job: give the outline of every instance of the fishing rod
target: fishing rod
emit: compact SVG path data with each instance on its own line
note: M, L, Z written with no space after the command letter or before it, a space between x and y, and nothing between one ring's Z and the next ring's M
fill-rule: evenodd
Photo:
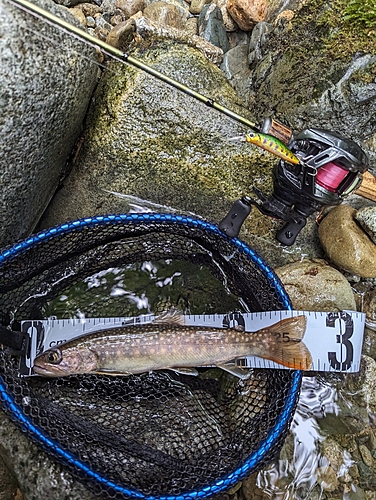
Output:
M33 15L44 20L54 27L58 27L72 35L78 39L100 50L107 55L121 62L129 64L145 72L170 85L210 107L226 115L236 121L260 133L259 127L253 122L236 113L214 101L212 98L207 97L177 81L158 71L137 59L101 40L81 29L27 0L7 0L12 4Z
M85 31L64 20L59 17L27 0L7 0L13 5L46 22L54 27L59 28L70 35L91 46L99 49L108 56L122 63L127 63L149 74L223 114L253 130L253 132L241 138L287 161L293 159L293 163L298 163L299 161L291 152L286 145L292 137L292 130L272 118L267 118L261 127L251 121L214 101L213 99L202 94L173 79L149 66L138 59L97 38Z

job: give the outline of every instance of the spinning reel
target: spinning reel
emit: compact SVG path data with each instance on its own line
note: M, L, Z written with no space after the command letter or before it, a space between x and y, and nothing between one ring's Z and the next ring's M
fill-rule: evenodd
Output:
M273 169L273 194L268 198L260 189L252 188L258 199L258 201L246 196L235 202L227 216L220 222L219 226L221 230L231 237L237 236L241 226L251 209L251 205L255 206L265 215L286 221L282 229L278 231L276 237L279 242L285 245L292 245L295 241L296 237L306 224L307 217L327 205L339 205L345 197L357 189L362 181L362 174L369 168L369 161L363 150L353 141L336 132L319 129L310 128L301 132L289 140L288 147L299 159L299 164L294 165L284 160L280 160Z

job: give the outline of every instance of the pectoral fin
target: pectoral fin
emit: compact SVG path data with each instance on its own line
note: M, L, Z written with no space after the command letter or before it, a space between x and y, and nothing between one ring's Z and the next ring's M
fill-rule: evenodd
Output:
M179 374L186 375L198 376L199 375L198 371L194 368L186 367L177 367L172 368L167 368Z
M240 367L235 366L233 363L226 363L228 364L216 365L216 366L238 378L245 380L249 378L251 373L251 371L250 370L246 370Z

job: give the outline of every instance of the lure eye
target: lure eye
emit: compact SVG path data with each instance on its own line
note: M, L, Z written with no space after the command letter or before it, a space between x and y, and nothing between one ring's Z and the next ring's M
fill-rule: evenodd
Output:
M49 351L46 356L48 362L53 364L57 364L61 362L62 359L62 355L60 350L56 349Z

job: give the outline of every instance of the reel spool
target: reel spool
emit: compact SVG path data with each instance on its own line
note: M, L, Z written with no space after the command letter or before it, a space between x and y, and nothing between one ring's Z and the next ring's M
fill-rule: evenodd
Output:
M287 222L283 228L277 232L276 237L279 242L285 245L292 245L295 241L296 237L306 224L306 218L326 205L339 205L343 199L358 188L362 181L362 175L369 168L369 161L363 150L353 141L335 132L319 129L310 128L303 131L290 140L288 147L301 160L296 166L281 159L275 166L273 170L273 193L268 198L261 190L253 188L259 202L247 196L236 202L226 217L220 222L219 227L230 236L238 236L241 225L251 210L251 205L255 206L264 214ZM284 136L289 137L285 131Z

